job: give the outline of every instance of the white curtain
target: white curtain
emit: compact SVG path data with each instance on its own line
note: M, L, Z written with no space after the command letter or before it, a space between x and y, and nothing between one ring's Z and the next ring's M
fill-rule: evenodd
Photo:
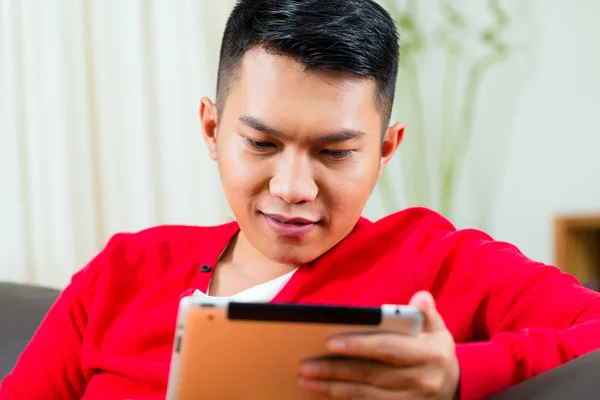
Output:
M165 0L0 0L0 279L64 287L71 275L99 251L112 234L122 231L135 231L159 224L211 224L225 222L231 216L219 182L216 165L208 158L201 136L197 110L201 95L214 95L220 38L233 1Z
M159 224L218 224L232 217L221 190L216 164L208 159L196 113L201 95L214 96L220 38L234 0L0 0L0 280L21 281L63 287L72 275L100 250L112 234L123 231L135 231ZM506 37L511 49L511 58L488 74L477 104L473 137L457 187L455 223L460 227L481 227L499 239L515 243L535 259L552 262L551 220L558 212L597 210L598 198L597 135L591 134L598 108L598 52L593 51L598 30L597 17L600 4L597 0L529 2L510 0L503 4L512 20ZM441 124L440 103L445 64L432 34L446 23L440 16L440 3L425 0L420 6L421 25L428 29L429 46L420 59L424 79L421 84L428 126ZM465 35L475 42L480 28L491 22L488 2L460 2L456 5L465 14L472 29ZM401 159L419 130L409 124L405 143L389 168L397 198L405 199ZM374 220L389 211L382 203L384 191L375 190L364 214Z

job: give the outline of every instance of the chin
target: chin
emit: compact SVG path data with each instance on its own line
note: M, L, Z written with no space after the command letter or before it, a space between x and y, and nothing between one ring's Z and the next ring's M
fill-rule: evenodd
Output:
M283 248L278 251L271 248L264 254L270 259L275 262L282 264L289 265L294 265L299 266L310 262L319 257L319 255L311 255L311 252L308 252L304 249L298 249L295 251L289 249Z

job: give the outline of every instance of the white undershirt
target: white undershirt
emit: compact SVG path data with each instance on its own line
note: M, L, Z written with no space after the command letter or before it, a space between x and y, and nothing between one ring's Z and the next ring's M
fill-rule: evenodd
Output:
M243 302L249 302L258 303L271 301L283 288L289 281L297 269L294 269L293 271L269 281L252 287L231 296L224 297L210 296L207 288L207 295L197 289L195 291L193 295L205 300L213 302L217 302L221 301L226 302L232 301Z

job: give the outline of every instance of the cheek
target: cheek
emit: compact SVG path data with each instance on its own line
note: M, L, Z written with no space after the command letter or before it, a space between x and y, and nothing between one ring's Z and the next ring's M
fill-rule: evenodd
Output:
M237 144L229 142L221 144L217 149L217 160L224 189L230 200L237 203L248 199L248 196L259 193L264 186L265 174L265 167L261 168L259 163L250 156Z
M350 167L336 173L329 172L329 176L322 178L321 193L331 207L331 212L335 214L361 213L376 183L379 166L377 161L370 157L359 160Z

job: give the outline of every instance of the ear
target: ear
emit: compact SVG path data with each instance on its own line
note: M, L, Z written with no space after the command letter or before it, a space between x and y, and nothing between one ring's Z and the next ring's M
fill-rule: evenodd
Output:
M401 143L404 137L405 127L403 123L397 122L386 130L383 140L381 148L380 169L379 167L378 178L382 176L383 171L385 167L391 159L394 154L395 154L396 150Z
M218 118L216 105L207 97L202 97L199 109L199 115L204 139L208 149L210 158L216 161L217 157L216 145L217 135Z

